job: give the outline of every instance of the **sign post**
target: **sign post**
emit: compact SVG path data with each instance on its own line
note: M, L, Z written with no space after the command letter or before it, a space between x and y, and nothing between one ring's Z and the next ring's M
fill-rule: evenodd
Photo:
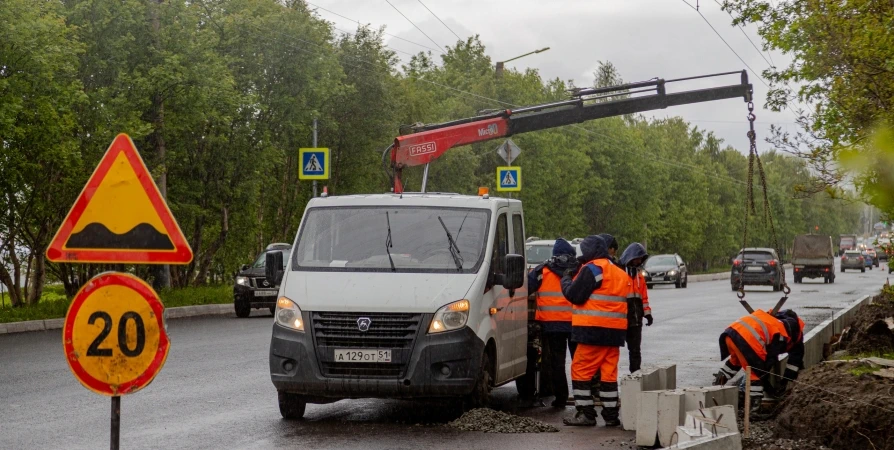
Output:
M193 258L192 251L153 179L129 136L120 133L113 141L62 223L46 252L47 260L62 263L161 264L188 264ZM165 363L170 346L164 319L164 306L155 291L144 281L128 273L106 272L96 276L81 287L68 309L63 328L63 350L70 369L77 380L86 388L96 393L111 397L110 449L119 449L121 396L134 393L151 383Z

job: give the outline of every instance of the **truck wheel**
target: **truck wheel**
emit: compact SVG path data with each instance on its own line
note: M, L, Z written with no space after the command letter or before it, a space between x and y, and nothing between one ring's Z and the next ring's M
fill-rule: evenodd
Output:
M865 273L865 267L864 267L862 268L861 269L861 273Z
M491 389L490 358L486 350L483 355L476 383L471 393L466 398L464 402L464 409L470 409L486 407L489 402L489 393Z
M830 282L830 284L835 282L835 278L833 275L830 279L829 284Z
M731 290L733 291L737 291L739 287L734 284L731 285Z
M283 419L290 420L295 420L302 419L305 412L307 403L302 397L296 394L278 391L278 400L280 412Z
M237 300L234 302L234 306L235 312L237 317L241 318L245 318L249 316L251 312L251 306L249 302L242 300Z

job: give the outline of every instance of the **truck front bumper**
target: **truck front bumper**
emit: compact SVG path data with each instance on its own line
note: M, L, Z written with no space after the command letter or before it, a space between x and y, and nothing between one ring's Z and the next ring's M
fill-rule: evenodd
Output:
M324 365L330 368L337 367L337 363L322 361L319 353L333 350L317 350L308 312L303 312L305 323L309 325L305 332L299 332L274 324L269 355L271 379L277 390L302 395L311 403L322 403L351 398L401 398L412 399L461 397L470 393L475 385L484 350L484 342L468 327L453 331L429 335L426 331L432 315L426 314L422 323L425 325L414 342L406 362L401 368L400 376L381 376L371 375L361 367L358 371L367 373L343 375L324 375ZM325 354L322 358L331 359L331 354Z

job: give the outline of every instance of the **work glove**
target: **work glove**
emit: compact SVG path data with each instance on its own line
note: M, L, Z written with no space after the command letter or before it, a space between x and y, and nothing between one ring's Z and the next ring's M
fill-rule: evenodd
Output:
M726 384L728 380L728 379L725 374L721 373L723 372L719 372L714 374L714 380L712 384L712 385L717 386L722 386Z
M568 268L570 269L566 269L563 274L563 277L569 277L573 278L576 272L577 271L573 268Z
M653 318L651 314L647 314L643 317L645 318L647 322L646 324L647 326L651 326L653 323Z

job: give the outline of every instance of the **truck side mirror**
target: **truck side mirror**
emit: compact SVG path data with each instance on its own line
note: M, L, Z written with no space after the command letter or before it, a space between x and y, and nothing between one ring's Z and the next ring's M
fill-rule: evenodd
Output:
M279 286L282 280L284 273L284 268L283 253L280 251L270 251L265 254L265 278L268 283L273 286Z
M520 288L524 285L524 279L526 275L526 262L523 256L515 254L509 254L505 256L505 264L506 272L503 277L502 283L503 287L510 290L514 290Z

